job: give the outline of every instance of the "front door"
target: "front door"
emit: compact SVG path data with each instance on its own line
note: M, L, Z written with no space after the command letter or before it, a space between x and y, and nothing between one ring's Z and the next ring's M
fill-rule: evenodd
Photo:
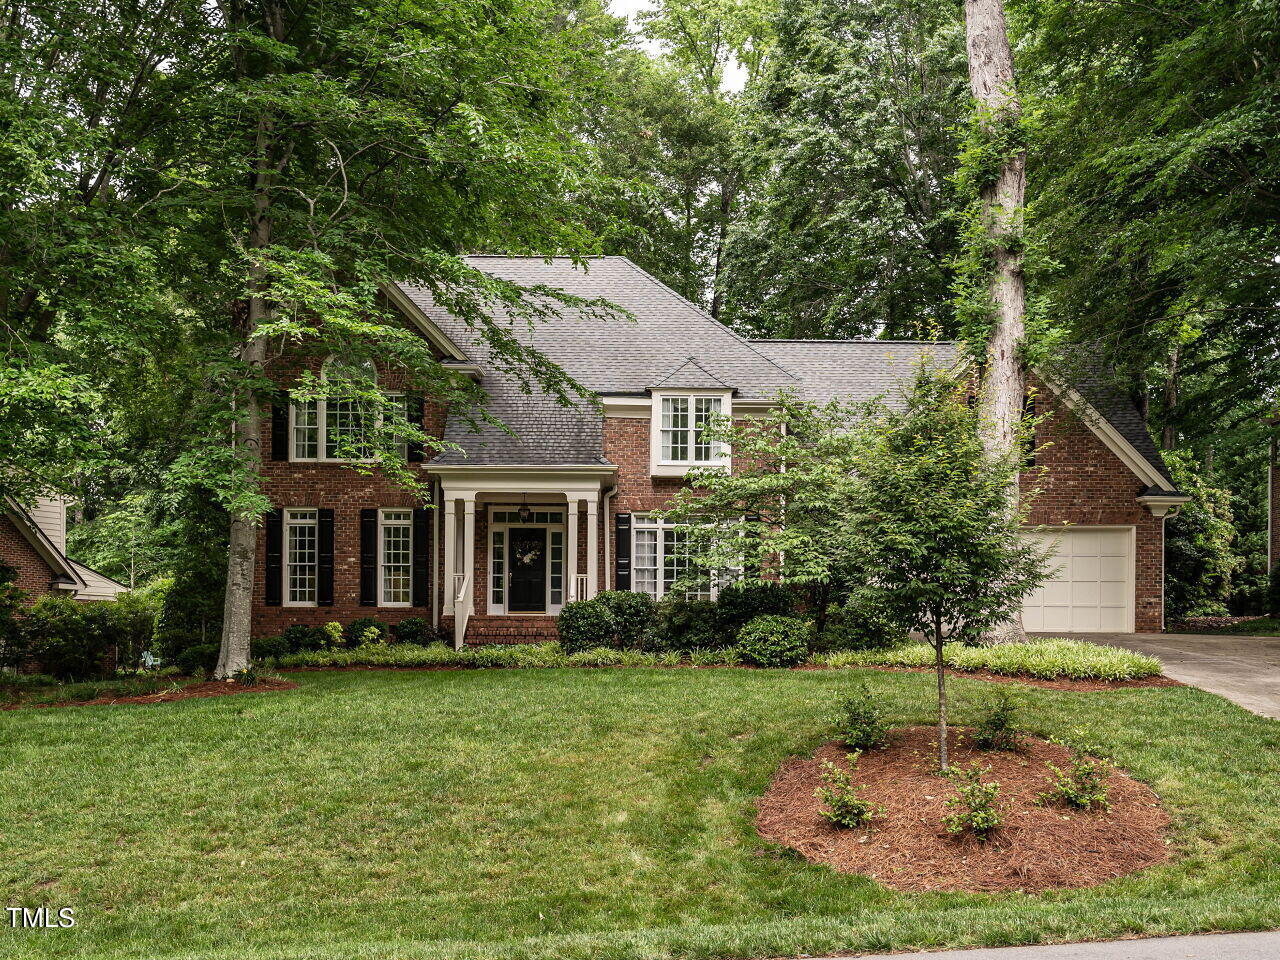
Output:
M508 593L507 612L546 612L547 554L547 532L545 528L510 527L508 535L509 548L508 567Z

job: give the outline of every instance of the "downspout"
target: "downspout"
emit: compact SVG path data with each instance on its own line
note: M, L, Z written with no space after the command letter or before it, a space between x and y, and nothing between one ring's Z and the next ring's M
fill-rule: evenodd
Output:
M610 507L611 501L618 488L616 483L603 492L603 506L600 521L603 527L602 534L604 569L603 581L605 590L614 589L613 582L613 567L611 560L610 536L612 527L610 520Z

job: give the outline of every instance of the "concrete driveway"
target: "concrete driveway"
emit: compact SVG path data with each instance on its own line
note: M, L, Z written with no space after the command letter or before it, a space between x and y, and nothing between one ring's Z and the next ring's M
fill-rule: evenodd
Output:
M1120 647L1157 657L1163 662L1165 674L1172 678L1220 695L1259 715L1280 719L1280 638L1190 634L1079 634L1076 638Z

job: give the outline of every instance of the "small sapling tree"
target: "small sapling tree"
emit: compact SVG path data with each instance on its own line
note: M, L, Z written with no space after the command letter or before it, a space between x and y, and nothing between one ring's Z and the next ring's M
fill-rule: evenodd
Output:
M984 447L980 413L968 403L968 382L962 375L939 371L923 362L898 405L875 404L858 425L852 524L856 532L851 559L870 596L910 629L919 630L935 648L937 669L939 768L948 768L944 645L951 640L977 640L1018 612L1023 598L1044 579L1048 556L1020 532L1033 491L1024 490L1015 511L1008 510L1008 490L1017 481L1022 456L992 457Z

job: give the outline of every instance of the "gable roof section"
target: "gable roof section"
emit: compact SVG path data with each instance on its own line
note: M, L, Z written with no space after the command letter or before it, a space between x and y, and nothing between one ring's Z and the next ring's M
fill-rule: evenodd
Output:
M650 389L698 389L728 390L735 389L710 373L693 358L689 357L686 361L655 383L650 385Z
M39 525L23 507L10 497L5 497L0 506L36 552L49 566L55 575L55 582L64 583L78 590L85 586L85 581L73 564Z

